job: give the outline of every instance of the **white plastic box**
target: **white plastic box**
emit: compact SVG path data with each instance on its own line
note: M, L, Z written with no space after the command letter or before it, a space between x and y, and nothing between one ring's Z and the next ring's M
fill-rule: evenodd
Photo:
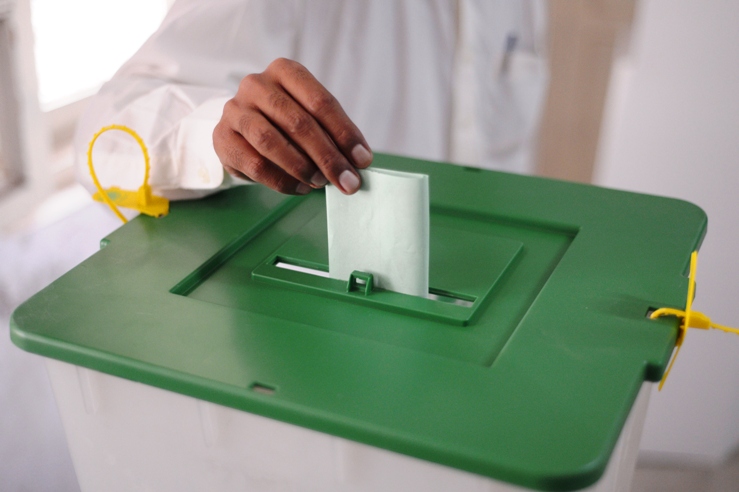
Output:
M389 492L425 491L513 492L526 489L485 477L222 406L51 359L45 359L82 492L254 491ZM584 490L595 492L629 492L652 383L646 382L642 386L603 477L594 485Z
M376 155L376 166L426 174L432 177L429 292L447 297L447 302L376 289L367 272L354 272L345 282L276 267L281 262L328 271L326 199L320 192L288 198L261 187L239 187L196 202L178 202L165 219L139 217L105 239L103 249L19 307L11 317L11 338L22 349L51 358L48 366L83 492L114 491L521 491L508 482L548 490L571 490L598 481L590 490L627 492L632 478L650 385L660 378L675 345L676 320L648 320L646 313L656 306L681 306L687 289L686 260L705 234L706 215L692 204L667 199L395 157ZM472 305L460 305L448 299L468 300Z

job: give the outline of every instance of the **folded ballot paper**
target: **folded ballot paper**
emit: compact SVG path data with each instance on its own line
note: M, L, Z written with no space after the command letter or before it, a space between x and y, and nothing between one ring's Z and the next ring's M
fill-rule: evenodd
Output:
M427 175L402 172L374 168L360 171L362 182L360 190L353 195L347 196L331 185L326 188L329 258L329 277L348 281L354 270L372 274L375 287L407 294L428 297L429 257L429 192Z

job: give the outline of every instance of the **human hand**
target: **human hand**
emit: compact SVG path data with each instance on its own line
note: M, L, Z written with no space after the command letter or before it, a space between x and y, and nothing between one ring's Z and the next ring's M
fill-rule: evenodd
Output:
M222 116L213 133L214 148L226 171L237 177L247 178L286 194L306 194L313 188L320 188L330 182L346 194L353 194L361 186L361 179L356 169L366 168L372 163L372 154L362 134L345 113L338 102L315 78L306 68L294 61L281 58L272 62L263 73L247 75L241 82L236 96L226 103Z

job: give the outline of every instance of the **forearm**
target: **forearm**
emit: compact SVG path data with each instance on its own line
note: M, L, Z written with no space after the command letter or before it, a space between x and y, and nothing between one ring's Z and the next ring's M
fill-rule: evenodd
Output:
M129 126L140 135L149 149L151 161L150 183L155 191L170 198L195 198L227 185L233 180L223 169L212 145L212 132L222 113L225 102L236 93L239 80L246 74L262 70L276 56L289 55L294 46L292 9L271 1L188 0L175 3L160 28L94 97L78 125L75 140L75 157L80 182L92 187L87 168L87 146L94 133L104 126L118 124ZM108 132L95 143L94 166L104 186L115 185L128 189L137 189L143 178L143 161L140 150L130 137L120 132Z

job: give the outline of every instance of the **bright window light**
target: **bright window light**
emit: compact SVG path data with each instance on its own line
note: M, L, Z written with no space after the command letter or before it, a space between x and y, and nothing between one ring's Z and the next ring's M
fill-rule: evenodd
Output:
M159 26L167 10L167 0L31 0L32 20L35 39L35 52L39 91L39 100L42 110L48 111L93 94L143 43Z

